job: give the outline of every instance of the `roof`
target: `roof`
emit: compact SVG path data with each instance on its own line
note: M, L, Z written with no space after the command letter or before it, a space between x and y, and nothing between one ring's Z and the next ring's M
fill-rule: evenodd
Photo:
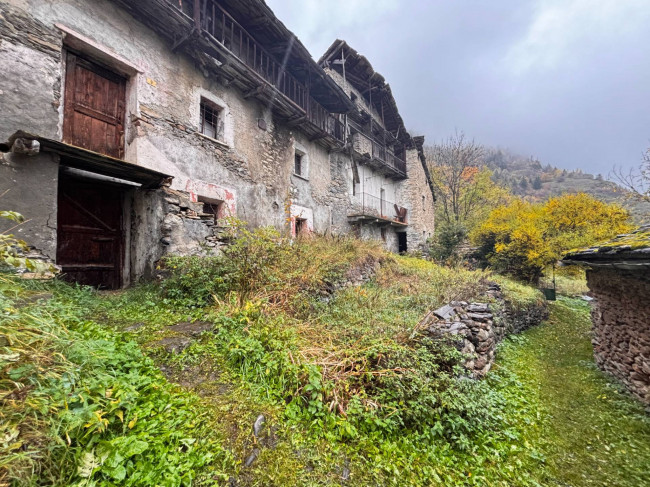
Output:
M390 87L383 76L375 71L368 59L349 46L346 41L337 39L327 50L319 60L319 65L342 71L341 64L333 62L345 59L345 79L364 95L369 102L371 101L378 113L383 114L385 129L404 143L411 143L410 136L406 129Z
M61 156L61 165L95 173L101 175L138 183L144 188L158 188L166 181L170 180L172 176L134 164L102 154L58 141L21 131L16 131L6 143L0 144L0 152L7 152L11 151L15 141L19 139L26 141L38 141L39 149L33 149L34 152L41 151L56 153Z
M562 258L562 263L584 265L595 267L611 267L630 270L650 268L650 224L646 224L631 233L619 235L613 239L588 248L571 250Z

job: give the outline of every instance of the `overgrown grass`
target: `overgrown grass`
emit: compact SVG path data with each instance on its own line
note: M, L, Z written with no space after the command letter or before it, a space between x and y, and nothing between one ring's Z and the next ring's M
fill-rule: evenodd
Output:
M199 411L197 398L166 381L150 359L142 354L137 344L85 317L92 301L96 299L92 291L58 284L43 286L18 282L13 277L0 276L1 335L3 339L1 362L2 405L0 479L23 485L189 485L201 470L208 465L215 480L225 478L223 473L234 461L221 446L221 438L210 429L210 411ZM53 296L37 301L38 291L46 290Z
M491 274L442 267L416 258L391 256L372 244L350 239L315 239L289 245L268 232L233 257L248 259L261 279L243 286L236 269L221 260L169 259L166 266L171 275L163 286L145 285L120 293L101 294L61 284L37 285L3 280L4 333L11 339L6 354L13 353L17 342L30 344L17 362L3 362L3 377L11 395L23 390L25 401L11 400L8 416L22 443L12 449L13 440L5 443L1 464L18 484L72 484L95 480L97 485L188 485L224 485L230 476L238 486L377 485L413 486L444 485L516 486L547 485L551 441L544 436L549 420L544 400L518 350L529 342L522 338L505 346L503 366L485 381L463 379L459 365L462 358L452 343L435 342L413 332L426 312L451 300L474 300L481 295ZM539 302L539 292L497 277L508 299L521 308ZM177 354L164 344L187 338L169 325L200 321L210 324L209 330L194 338ZM357 269L370 267L381 261L379 273L365 284L337 290L337 283L356 279ZM15 305L32 286L55 293L52 300L19 308ZM254 436L251 426L261 412L267 418L261 433ZM15 381L10 374L23 363L32 367ZM21 338L28 325L38 331L38 339ZM107 455L103 445L114 444L117 461ZM211 275L220 276L216 283L205 281Z

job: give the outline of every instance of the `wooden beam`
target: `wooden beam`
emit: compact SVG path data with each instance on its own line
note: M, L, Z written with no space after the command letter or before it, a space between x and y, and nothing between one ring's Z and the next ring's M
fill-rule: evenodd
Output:
M193 7L193 12L194 28L198 31L202 30L201 29L201 0L194 0Z
M308 120L306 115L301 115L301 116L290 119L286 121L286 125L289 127L294 127L303 123Z
M260 27L265 26L269 24L271 24L271 20L266 16L259 16L257 17L256 17L246 21L246 25L247 29Z
M267 85L263 84L243 94L244 99L247 99L251 97L257 96L263 93L264 92Z
M193 28L189 33L183 36L179 39L175 41L171 48L172 52L175 52L180 49L193 40L196 36L197 31Z

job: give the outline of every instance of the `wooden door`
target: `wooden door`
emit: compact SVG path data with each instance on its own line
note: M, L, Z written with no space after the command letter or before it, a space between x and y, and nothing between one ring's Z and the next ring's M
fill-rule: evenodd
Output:
M62 266L62 271L66 280L101 288L116 289L120 287L123 256L123 242L122 213L123 191L117 186L80 180L61 175L59 182L58 201L57 252L57 264Z
M73 53L68 53L67 58L63 133L63 142L121 159L124 155L124 137L125 91L126 82L124 78Z

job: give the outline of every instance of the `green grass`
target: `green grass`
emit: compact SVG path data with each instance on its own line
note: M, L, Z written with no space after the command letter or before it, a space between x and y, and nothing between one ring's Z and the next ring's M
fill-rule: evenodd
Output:
M588 305L582 301L560 297L551 307L551 315L547 323L524 333L522 338L508 344L499 356L499 369L516 375L536 405L542 420L531 426L521 425L529 442L537 447L546 459L546 467L535 476L541 484L547 486L603 486L636 487L650 484L650 419L639 403L632 399L594 365L590 335L591 325Z
M135 342L88 317L98 297L90 290L57 283L45 284L23 282L0 274L0 334L4 340L0 355L0 384L2 388L2 422L0 426L0 481L11 481L17 485L189 485L209 466L211 473L210 485L227 478L223 472L234 464L232 457L222 446L222 436L213 429L214 416L212 411L201 409L198 397L167 381L151 360L143 354ZM43 300L36 299L44 290L48 293Z
M264 271L264 286L247 288L249 298L242 301L236 287L206 287L205 276L220 269L195 262L171 261L188 272L169 281L167 286L145 285L117 293L101 293L60 283L31 283L0 279L1 334L8 338L8 345L0 349L2 384L9 392L2 405L4 443L0 443L0 483L11 480L17 485L168 485L227 485L227 478L236 478L238 486L341 486L343 470L351 472L345 486L539 486L644 485L644 469L650 460L649 422L641 407L621 393L592 365L587 306L580 301L562 299L553 305L550 322L504 343L494 372L482 381L459 379L459 356L455 348L411 334L427 311L453 300L475 300L494 275L442 267L413 257L392 257L359 241L324 239L301 243ZM169 353L158 341L180 336L167 326L199 320L213 324L215 329L195 338L181 354ZM367 256L383 264L375 280L334 293L324 292L351 267L367 262ZM496 276L512 306L522 308L539 303L539 291ZM268 419L260 437L253 436L252 425L259 413ZM45 291L53 294L51 301L29 302L28 296ZM260 457L248 468L243 461L256 449ZM202 300L185 295L198 285ZM274 251L275 245L265 245L259 255Z

